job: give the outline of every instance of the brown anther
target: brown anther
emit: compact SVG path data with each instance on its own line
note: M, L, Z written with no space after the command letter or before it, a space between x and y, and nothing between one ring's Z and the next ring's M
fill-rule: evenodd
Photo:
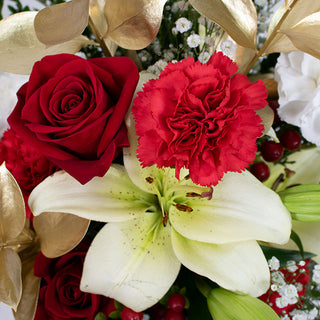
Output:
M180 211L187 212L191 212L194 210L189 206L181 204L176 204L175 207Z
M290 178L291 176L295 174L295 171L291 170L287 168L283 169L285 170L285 174L286 178Z
M190 175L189 174L184 177L185 180L189 180L190 179Z
M187 194L186 192L186 197L199 197L201 198L204 197L200 194L193 192L188 192Z
M164 212L164 216L162 218L162 223L164 227L166 227L168 218L168 213L166 212Z
M152 177L148 177L144 179L150 184L153 183L154 179Z

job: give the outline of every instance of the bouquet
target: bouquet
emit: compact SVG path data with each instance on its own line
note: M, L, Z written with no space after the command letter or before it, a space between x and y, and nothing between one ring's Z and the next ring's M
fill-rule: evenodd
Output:
M319 128L320 64L319 28L320 24L320 3L309 0L239 0L235 2L226 0L74 0L68 1L38 0L41 10L33 10L16 0L8 8L12 14L0 21L1 118L0 165L0 301L12 308L15 320L71 319L176 320L280 319L285 320L320 319L320 232L320 132Z

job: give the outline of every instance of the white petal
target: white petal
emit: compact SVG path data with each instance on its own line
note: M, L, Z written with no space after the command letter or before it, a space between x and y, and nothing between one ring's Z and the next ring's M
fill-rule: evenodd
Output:
M162 226L160 213L148 213L141 218L119 223L108 223L96 236L86 256L81 284L81 290L98 294L102 294L115 299L130 308L136 311L142 311L153 305L163 297L175 280L179 272L180 264L173 251L170 236L170 228Z
M121 221L131 219L144 213L155 200L155 196L144 192L135 186L129 178L123 166L119 165L112 165L104 177L96 177L84 185L80 183L64 171L60 171L47 178L34 189L29 198L29 205L34 215L38 215L44 212L61 212L74 214L87 219L106 222L113 221Z
M190 239L199 241L215 243L225 243L237 241L257 240L268 241L278 243L286 243L289 238L291 230L291 221L290 214L281 201L277 194L265 186L247 171L242 173L234 173L230 172L226 174L223 179L213 190L213 198L210 200L202 199L188 200L187 204L194 210L190 212L179 211L177 208L172 206L169 214L170 222L176 230L184 236Z
M184 266L196 273L206 277L217 283L222 287L229 290L241 293L246 293L254 296L258 296L264 293L268 288L270 284L270 274L266 260L259 246L256 241L250 241L218 245L189 240L178 233L172 227L172 240L174 250L178 258Z

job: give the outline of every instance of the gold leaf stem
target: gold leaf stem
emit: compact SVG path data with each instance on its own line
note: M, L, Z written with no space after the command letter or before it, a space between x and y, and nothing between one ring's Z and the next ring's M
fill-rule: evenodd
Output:
M300 0L293 0L290 4L286 9L286 10L279 21L270 35L267 39L263 46L261 48L255 55L252 59L250 63L244 73L245 75L248 74L251 69L258 60L264 53L279 31L280 28L290 12L298 2Z
M93 21L89 15L89 21L88 21L90 28L92 32L99 44L103 52L106 57L110 57L112 56L105 42L104 41L103 37L95 26L94 22Z

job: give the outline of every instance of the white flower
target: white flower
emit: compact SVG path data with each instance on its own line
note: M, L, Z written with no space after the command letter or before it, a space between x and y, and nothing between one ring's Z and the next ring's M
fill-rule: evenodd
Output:
M211 56L208 52L201 52L198 57L198 59L202 64L203 62L203 64L208 62Z
M234 42L230 40L226 40L222 42L220 46L222 52L229 57L232 57L234 54L236 50L236 46Z
M316 270L314 269L312 277L312 281L316 283L316 284L320 284L320 270Z
M286 284L283 274L280 271L276 271L271 273L271 278L272 282L273 282L280 287Z
M280 308L284 308L289 305L289 301L287 297L286 296L283 296L276 298L275 302L277 307Z
M255 0L255 4L262 7L266 5L267 5L267 0Z
M201 42L201 37L197 34L194 34L190 35L187 39L187 43L190 48L195 48L199 46Z
M279 99L279 107L278 112L281 119L289 123L300 127L303 135L307 140L320 146L320 62L319 60L309 55L302 52L293 52L289 53L281 53L275 68L275 79L278 83Z
M213 37L206 36L204 40L206 44L210 47L213 47L215 45L215 41Z
M177 31L181 33L183 33L191 29L192 25L192 22L189 20L183 17L181 17L175 22Z
M278 270L280 266L280 262L274 255L272 258L268 260L268 264L271 271L276 270Z
M29 76L13 74L0 71L0 138L5 130L9 127L7 120L8 117L11 112L16 104L17 100L16 94L18 90L24 83L28 81Z
M154 166L142 168L136 156L137 139L135 132L133 116L127 118L130 148L124 149L124 166L113 164L104 177L96 177L83 186L65 172L61 171L46 179L34 189L29 199L29 205L35 216L45 212L65 212L98 221L108 222L98 233L92 243L86 256L81 284L81 290L112 297L136 311L144 310L159 301L172 285L178 275L181 263L194 272L207 277L226 289L258 296L269 288L270 274L267 263L261 249L256 240L281 243L287 242L291 231L290 215L280 200L277 194L262 184L247 171L240 173L227 173L219 184L213 188L212 199L208 200L207 195L210 189L194 185L188 177L188 171L182 168L179 182L175 177L175 168L158 169ZM143 81L139 81L138 90L142 89Z
M295 261L291 260L290 260L286 262L286 267L289 272L295 272L298 268Z
M298 297L298 295L297 288L292 284L287 284L283 286L278 290L278 291L281 296L286 298L288 302L288 304L293 304L297 303L299 295Z
M291 320L289 316L287 315L280 317L281 320Z

